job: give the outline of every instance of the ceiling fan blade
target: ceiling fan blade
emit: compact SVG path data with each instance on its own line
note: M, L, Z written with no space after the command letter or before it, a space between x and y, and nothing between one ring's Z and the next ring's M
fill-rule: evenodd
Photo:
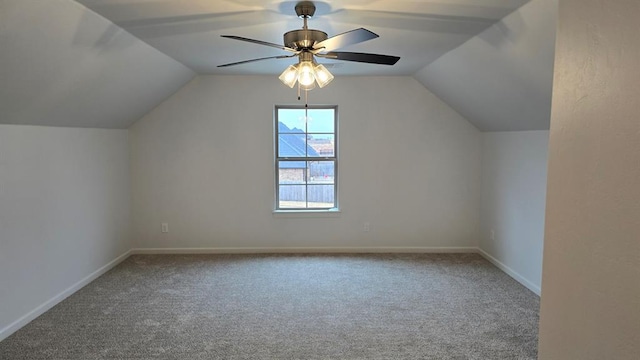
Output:
M315 55L324 58L340 60L366 63L388 65L394 65L401 57L387 55L366 53L348 52L330 52L325 54L317 54Z
M443 15L432 13L409 13L368 10L349 10L345 9L333 14L331 20L336 23L349 24L357 23L365 26L430 33L465 34L474 35L489 27L500 19L466 16Z
M253 59L242 61L224 64L223 65L219 65L216 67L226 67L238 65L252 62L270 59L278 59L289 58L293 57L298 55L297 54L294 54L290 55L285 55L266 57Z
M318 43L314 45L314 49L319 49L323 48L322 52L323 51L330 51L344 47L362 42L379 37L378 35L366 29L362 28L358 28L347 32L336 35Z
M294 52L298 53L297 52L297 50L281 45L280 45L259 40L251 39L237 36L229 35L221 35L221 37L233 39L263 45L273 47L287 51Z

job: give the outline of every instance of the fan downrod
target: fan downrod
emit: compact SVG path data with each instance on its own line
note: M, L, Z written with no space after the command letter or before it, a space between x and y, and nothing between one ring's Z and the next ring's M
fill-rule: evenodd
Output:
M328 37L326 33L322 31L308 28L307 25L307 19L313 16L315 13L316 8L313 2L309 1L301 1L296 4L295 9L297 15L304 20L304 25L302 29L294 30L288 32L284 34L284 45L290 48L298 50L310 50L314 45L327 39Z

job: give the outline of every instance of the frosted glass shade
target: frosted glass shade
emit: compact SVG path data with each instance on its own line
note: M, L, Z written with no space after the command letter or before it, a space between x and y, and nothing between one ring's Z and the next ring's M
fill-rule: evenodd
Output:
M321 64L320 64L315 67L315 78L317 82L319 87L322 88L332 81L335 77Z
M283 83L291 88L294 86L298 78L298 71L297 67L293 65L289 65L283 72L279 77L279 78Z

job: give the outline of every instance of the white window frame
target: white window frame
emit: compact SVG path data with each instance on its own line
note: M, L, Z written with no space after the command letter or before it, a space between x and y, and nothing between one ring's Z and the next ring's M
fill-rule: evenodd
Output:
M324 212L339 212L338 199L338 131L338 105L276 105L274 112L274 162L275 184L275 202L274 206L275 212L299 212L303 213ZM306 109L310 110L321 109L333 109L334 113L334 152L333 156L293 157L279 157L279 127L278 125L279 121L278 117L280 109ZM333 207L328 208L308 207L308 197L307 200L307 207L303 208L280 208L280 190L279 171L280 161L332 161L334 164L334 176L333 187L334 185ZM305 126L304 133L307 134L307 124L305 121ZM306 181L304 185L306 190L309 185Z

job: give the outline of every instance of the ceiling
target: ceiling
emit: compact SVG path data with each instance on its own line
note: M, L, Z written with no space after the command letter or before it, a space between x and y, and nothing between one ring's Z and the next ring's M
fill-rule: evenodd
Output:
M163 53L201 74L277 74L296 59L275 59L224 68L216 68L222 64L261 57L281 55L285 52L274 48L223 38L219 35L234 35L281 44L283 33L302 27L302 20L295 15L294 7L297 1L245 0L76 0ZM408 1L388 0L337 0L329 2L316 1L316 14L309 22L309 27L327 32L331 36L360 27L366 28L378 34L379 38L342 49L342 51L366 52L400 56L401 60L395 66L375 65L322 59L335 75L411 75L484 30L527 2L528 0L419 0Z
M278 49L221 38L222 33L280 43L283 32L301 27L302 22L294 14L294 2L241 0L0 0L0 124L40 125L126 129L199 74L279 74L290 60L270 60L226 68L216 68L218 64L280 54ZM388 54L403 57L394 67L340 61L330 70L337 75L393 75L412 76L482 131L549 130L558 0L472 0L408 1L342 0L317 3L317 16L311 19L310 26L328 32L329 36L360 27L365 27L379 34L379 38L339 50Z
M550 119L555 53L555 41L558 6L558 0L532 0L464 44L442 56L413 75L420 82L482 131L509 131L548 130L550 126Z
M35 125L104 128L127 128L180 88L195 76L192 70L162 53L74 1L66 0L0 0L0 124Z

